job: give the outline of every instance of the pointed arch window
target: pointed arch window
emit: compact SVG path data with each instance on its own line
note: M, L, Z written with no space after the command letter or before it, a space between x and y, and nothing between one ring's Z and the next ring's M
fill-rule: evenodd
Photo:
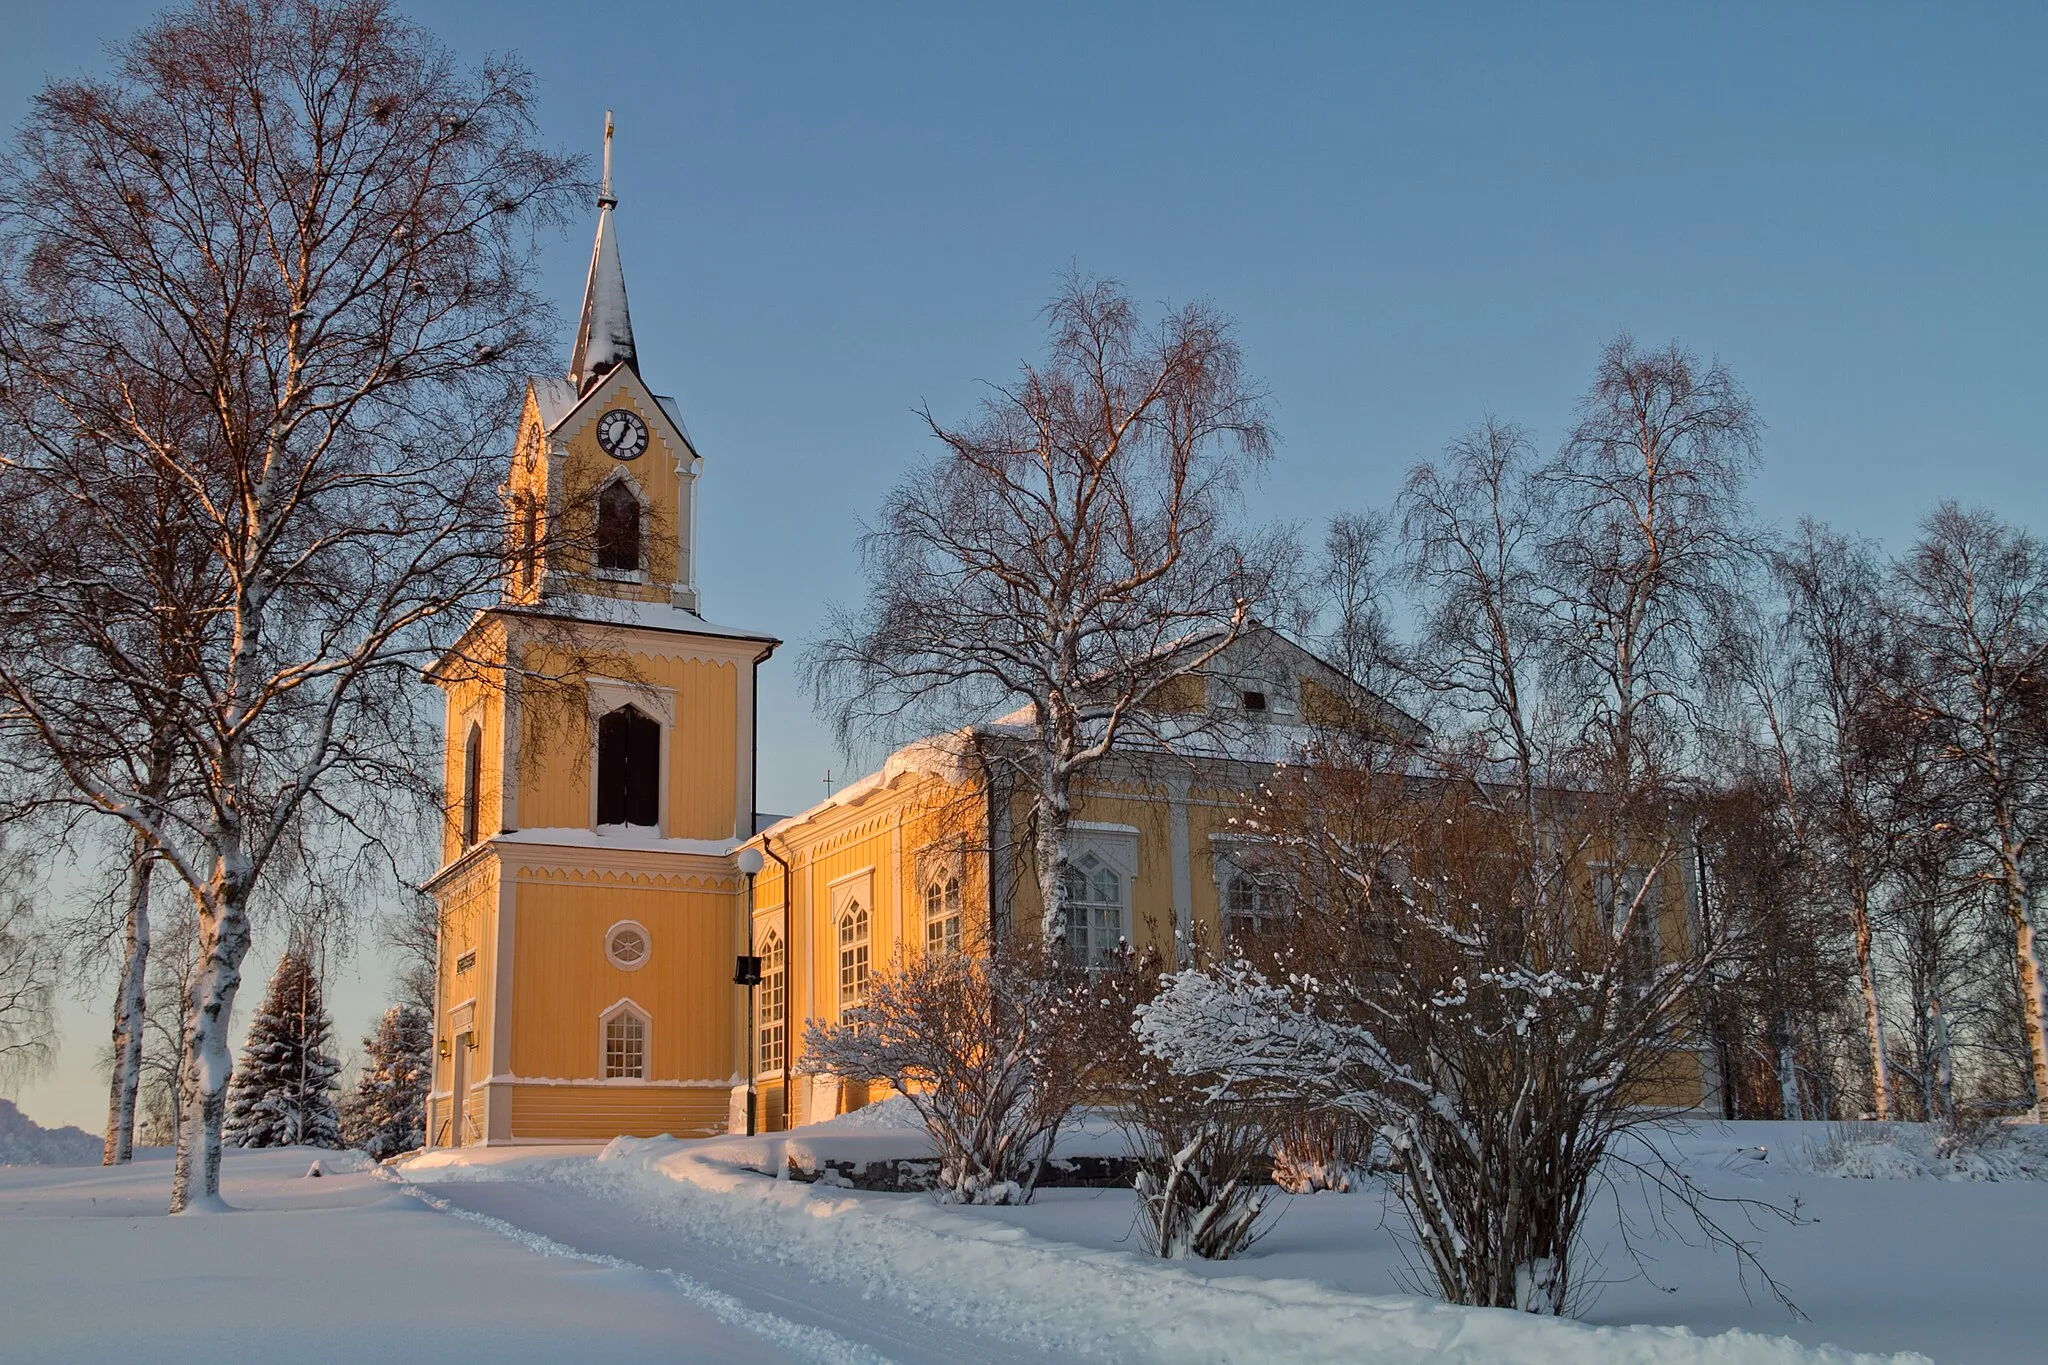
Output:
M642 537L642 511L640 502L632 487L621 478L607 484L598 494L596 513L596 563L599 570L632 572L641 569Z
M780 1071L785 1065L787 990L786 955L780 934L771 929L760 942L761 976L758 998L758 1032L759 1070L764 1073Z
M1067 919L1067 949L1074 963L1091 969L1103 966L1124 937L1124 877L1097 853L1089 850L1068 864L1064 878Z
M598 721L597 768L597 824L658 827L661 742L661 724L630 703L606 714Z
M479 835L482 732L479 725L472 723L469 727L464 746L460 827L460 844L465 850L476 845Z
M842 1008L859 1005L864 1001L868 984L870 960L870 920L868 910L857 900L848 904L838 920L839 956L839 1000Z
M650 1020L648 1015L629 1000L623 1000L601 1015L601 1039L602 1077L607 1080L644 1080L647 1075L647 1046Z
M958 953L962 945L961 891L958 876L950 872L941 872L927 884L923 896L925 920L925 946L927 952Z
M518 562L518 589L522 594L533 591L538 577L540 529L540 508L538 500L529 493L520 497L521 524L519 531Z

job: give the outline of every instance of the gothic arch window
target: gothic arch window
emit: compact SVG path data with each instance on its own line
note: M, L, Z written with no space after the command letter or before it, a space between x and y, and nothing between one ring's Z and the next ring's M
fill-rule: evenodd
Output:
M540 506L538 500L529 493L520 497L521 524L519 530L518 557L518 591L523 594L533 591L538 578L540 527Z
M958 877L949 871L937 875L926 885L923 897L925 920L925 946L927 952L959 953L962 945L961 893Z
M623 479L615 479L604 486L597 496L595 545L597 568L601 570L633 572L641 568L642 542L642 510L640 501L631 485Z
M647 1057L650 1020L648 1015L630 1000L622 1000L601 1015L601 1074L605 1080L645 1080L648 1072Z
M839 1000L842 1008L859 1005L864 1001L868 985L870 958L870 920L868 910L857 900L848 903L838 920L839 958Z
M760 942L761 972L758 1000L758 1030L759 1070L764 1073L780 1071L785 1065L787 990L786 956L782 939L777 932L770 930Z
M603 715L598 722L596 778L598 824L654 827L659 825L659 790L662 729L660 723L629 703Z
M1126 881L1119 872L1094 851L1085 851L1067 865L1064 880L1067 915L1067 949L1075 964L1091 969L1101 967L1118 948L1124 936L1124 912Z
M477 844L479 833L482 732L479 725L472 723L468 730L464 748L460 827L460 846L465 850Z

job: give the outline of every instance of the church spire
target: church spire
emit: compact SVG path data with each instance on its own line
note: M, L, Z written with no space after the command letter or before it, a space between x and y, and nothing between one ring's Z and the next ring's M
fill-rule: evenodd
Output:
M588 392L597 380L620 363L637 370L637 356L632 332L622 267L611 217L617 202L611 186L612 114L607 110L603 149L602 178L597 200L598 212L597 232L577 336L568 377L580 393Z

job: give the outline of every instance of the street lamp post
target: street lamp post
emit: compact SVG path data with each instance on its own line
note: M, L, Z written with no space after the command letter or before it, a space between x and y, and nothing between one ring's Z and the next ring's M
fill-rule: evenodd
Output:
M753 929L754 880L764 864L763 854L757 847L744 847L736 854L736 867L746 876L745 917L745 952L737 957L734 978L735 984L745 986L747 1023L743 1033L746 1049L746 1136L756 1135L756 1073L758 1041L754 990L762 981L761 958L754 952Z

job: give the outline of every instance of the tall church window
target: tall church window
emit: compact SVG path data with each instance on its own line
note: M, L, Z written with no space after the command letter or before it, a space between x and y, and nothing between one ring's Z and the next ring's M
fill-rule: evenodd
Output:
M537 582L540 529L540 511L538 501L529 494L521 498L521 521L518 551L518 588L522 593L531 591Z
M838 930L840 950L839 997L842 1008L861 1004L866 996L870 966L869 911L856 900L848 904L839 919Z
M1124 878L1095 852L1087 851L1069 863L1064 880L1067 916L1067 950L1076 964L1090 969L1100 967L1118 948L1123 937Z
M927 953L959 953L962 941L961 895L958 877L947 871L929 882L924 890L925 945Z
M659 788L661 745L661 725L629 703L605 715L598 721L597 786L597 824L655 827L659 822Z
M762 964L758 1000L759 1019L758 1024L759 1068L763 1073L783 1070L785 1063L787 989L786 956L781 936L772 930L761 940L760 953Z
M479 725L471 724L465 741L462 783L460 833L461 848L467 849L477 844L479 833L482 733Z
M608 1080L629 1079L645 1079L648 1023L647 1016L630 1003L622 1002L603 1016L603 1077Z
M637 571L641 566L642 515L639 501L631 487L621 480L605 486L598 495L596 525L596 560L598 569L616 571Z

